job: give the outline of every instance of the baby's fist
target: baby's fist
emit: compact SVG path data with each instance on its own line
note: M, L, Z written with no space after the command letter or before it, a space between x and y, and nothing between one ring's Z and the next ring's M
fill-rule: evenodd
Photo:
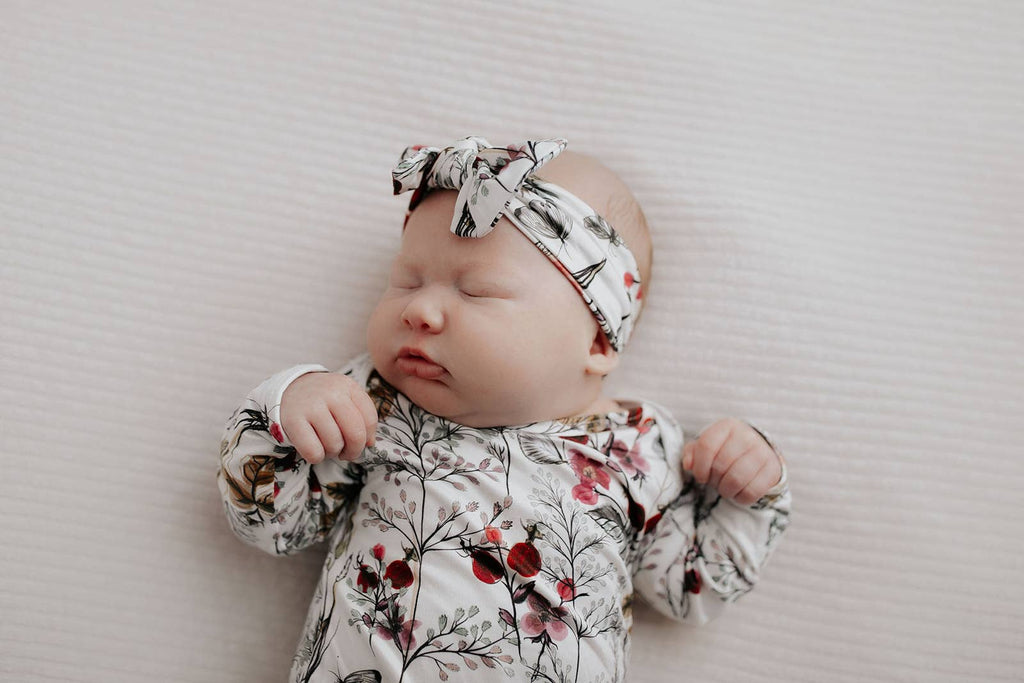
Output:
M697 482L715 487L721 496L743 505L749 505L755 502L780 481L782 474L781 459L759 433L747 424L735 418L726 418L716 422L703 431L697 440L689 442L684 446L682 466L686 470L691 471Z
M298 377L289 384L282 396L280 414L281 426L301 457L311 464L317 464L330 456L346 460L356 460L366 446L373 445L377 421L376 408L367 393L351 378L340 373L312 372Z

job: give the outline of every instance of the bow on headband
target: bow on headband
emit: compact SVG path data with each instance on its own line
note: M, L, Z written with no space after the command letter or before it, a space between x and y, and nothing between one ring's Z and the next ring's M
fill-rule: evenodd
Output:
M553 262L579 292L616 350L623 350L639 311L642 292L636 260L616 231L586 203L560 186L533 176L536 171L564 150L568 143L563 137L493 148L484 138L470 136L443 148L418 145L408 147L403 151L400 162L392 171L395 195L413 190L405 220L431 189L451 189L459 192L450 230L459 237L479 238L487 235L504 215Z

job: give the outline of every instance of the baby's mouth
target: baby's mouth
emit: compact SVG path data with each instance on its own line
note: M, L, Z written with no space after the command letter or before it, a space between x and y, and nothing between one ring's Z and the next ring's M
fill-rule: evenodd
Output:
M424 379L435 380L442 376L446 371L444 367L434 362L423 352L417 349L409 347L402 347L396 359L396 366L400 372Z

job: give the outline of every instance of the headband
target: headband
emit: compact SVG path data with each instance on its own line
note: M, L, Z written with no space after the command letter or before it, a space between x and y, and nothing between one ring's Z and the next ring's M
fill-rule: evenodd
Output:
M407 147L392 172L395 195L413 190L404 222L431 189L451 189L459 192L450 230L459 237L478 238L488 235L503 215L546 255L579 292L614 348L620 352L625 346L640 308L642 289L636 261L619 234L590 206L560 186L533 176L537 170L564 150L568 143L563 137L493 148L484 138L469 136L442 149L420 145Z

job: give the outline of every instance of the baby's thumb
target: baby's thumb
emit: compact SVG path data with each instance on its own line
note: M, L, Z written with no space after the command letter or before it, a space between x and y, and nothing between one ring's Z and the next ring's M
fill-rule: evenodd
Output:
M683 453L682 465L685 470L691 470L693 463L693 451L696 443L691 441L684 446Z

